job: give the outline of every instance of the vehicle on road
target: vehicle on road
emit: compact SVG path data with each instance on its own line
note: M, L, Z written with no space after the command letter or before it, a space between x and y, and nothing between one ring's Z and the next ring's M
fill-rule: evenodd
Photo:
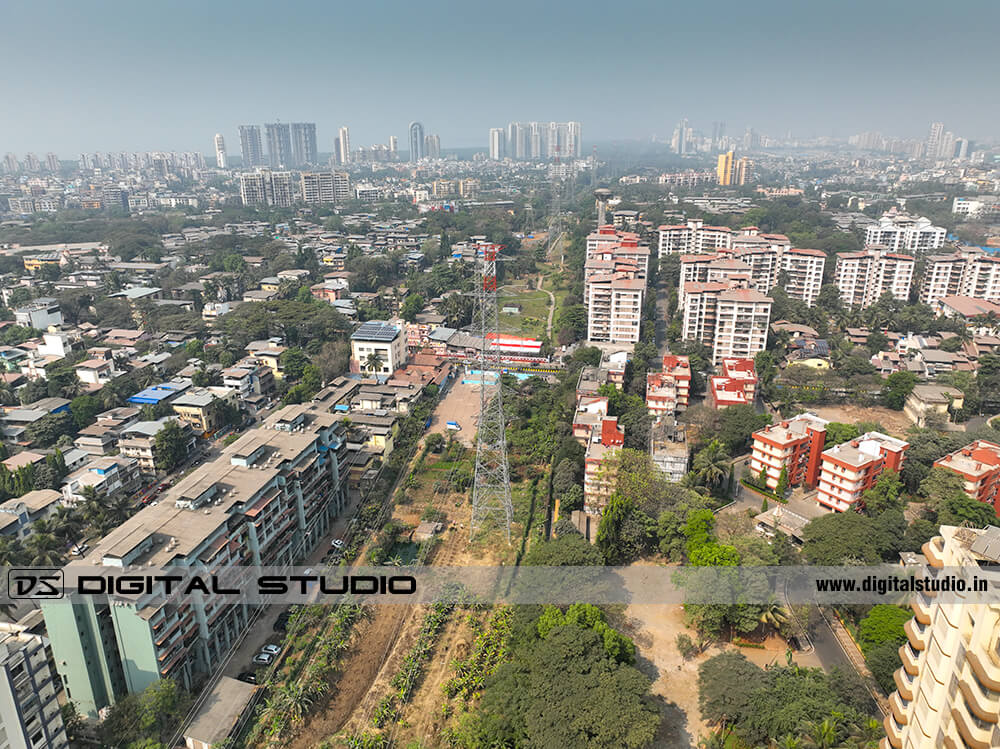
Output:
M255 673L250 671L240 672L237 679L246 683L253 684L257 684L257 678Z
M275 644L267 644L261 647L261 653L273 655L278 655L281 651L281 647Z
M446 424L446 429L454 431L461 431L461 426L455 421L447 421Z
M74 544L71 548L69 553L73 556L81 556L86 553L89 548L88 544L84 542L80 544Z
M341 539L335 539L331 541L331 548L338 550L342 550L344 547L344 541Z
M259 653L252 658L252 663L256 665L269 665L273 662L274 658L273 654L265 653Z

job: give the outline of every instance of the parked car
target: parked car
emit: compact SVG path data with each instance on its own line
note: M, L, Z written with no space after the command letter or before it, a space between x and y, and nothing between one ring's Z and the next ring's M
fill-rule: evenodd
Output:
M258 665L269 665L274 661L274 656L268 653L258 653L252 660L253 664Z
M339 539L334 539L331 543L331 547L337 550L341 550L344 548L344 544L343 540Z
M87 552L90 546L86 543L82 543L71 546L70 553L73 556L81 556Z
M257 679L256 674L250 671L245 671L238 675L237 679L246 683L255 684L257 683Z
M266 654L274 655L278 655L281 651L281 647L275 644L267 644L261 647L261 653Z

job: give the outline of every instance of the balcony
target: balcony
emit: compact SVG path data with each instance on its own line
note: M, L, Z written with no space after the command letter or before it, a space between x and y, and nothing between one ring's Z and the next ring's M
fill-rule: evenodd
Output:
M911 645L917 650L923 651L927 646L928 634L928 628L926 624L921 624L915 618L907 621L904 625L904 630Z
M941 568L944 566L943 546L943 539L940 537L934 537L922 546L922 551L925 556L932 567Z
M908 723L908 717L906 713L906 708L909 702L904 706L903 701L898 692L893 692L889 699L889 703L892 714L898 723L905 725Z
M931 623L931 609L924 599L922 595L918 594L913 597L910 603L911 608L914 612L916 618L921 624L928 625Z
M966 745L974 749L991 749L995 746L992 742L991 737L996 726L977 719L958 705L951 707L952 716L960 734Z
M891 713L884 717L883 724L888 742L894 749L902 749L902 727L897 724Z
M992 690L1000 692L1000 667L987 655L983 655L973 649L966 653L966 659L979 683Z
M958 682L959 687L965 699L966 704L971 714L977 718L986 722L996 724L1000 718L1000 693L989 689L980 684L971 683L975 679L974 674L972 679L963 679Z
M900 696L911 701L914 697L915 678L907 673L905 669L901 668L894 672L893 677Z
M900 647L899 652L902 661L903 667L908 674L916 676L919 670L918 663L918 658L911 646L907 643Z

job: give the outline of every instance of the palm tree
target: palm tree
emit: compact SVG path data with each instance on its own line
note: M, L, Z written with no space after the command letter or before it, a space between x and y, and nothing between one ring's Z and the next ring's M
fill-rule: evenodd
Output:
M835 717L827 717L821 723L811 722L807 725L806 733L801 737L803 749L832 749L837 744L839 731L839 720Z
M374 373L382 369L383 363L381 358L375 351L369 353L363 363L364 369L372 373Z
M730 469L730 457L721 442L714 439L709 445L696 454L693 465L693 471L703 484L710 487L717 487L728 477Z
M49 567L61 566L63 562L62 546L57 538L49 532L42 533L35 531L25 541L25 548L28 554L29 563L34 566Z
M789 614L776 600L772 598L764 606L758 619L762 624L775 630L780 630L783 625L789 621Z
M801 738L795 737L789 734L785 736L779 741L771 745L777 749L802 749L803 745L803 742Z
M5 567L16 566L22 562L24 558L24 550L17 539L5 536L0 538L0 566Z
M107 499L103 507L103 511L100 520L100 530L102 535L117 527L123 523L133 514L133 503L128 497L119 494Z
M55 536L66 543L77 545L84 525L81 514L76 508L65 506L59 506L51 517L52 531Z

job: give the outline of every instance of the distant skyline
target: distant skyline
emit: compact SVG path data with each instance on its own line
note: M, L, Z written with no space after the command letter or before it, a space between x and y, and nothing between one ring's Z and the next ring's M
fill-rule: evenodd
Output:
M581 121L585 149L597 141L669 138L678 121L686 117L694 128L710 133L713 121L725 121L732 136L750 127L773 136L839 136L875 129L889 136L923 138L933 120L972 140L996 137L1000 103L991 91L1000 71L993 35L1000 19L1000 3L978 0L951 4L896 0L804 3L799 0L720 1L712 4L559 2L541 5L520 0L491 5L443 0L347 4L306 0L280 5L253 0L236 3L122 3L100 0L94 3L8 3L4 10L4 53L11 64L0 85L0 153L55 152L67 160L84 151L192 150L212 154L214 133L223 133L230 155L239 155L238 125L280 122L317 122L318 151L331 153L339 126L350 126L353 147L387 142L392 134L407 144L409 122L419 120L427 133L440 135L442 148L487 147L488 130L515 121Z

